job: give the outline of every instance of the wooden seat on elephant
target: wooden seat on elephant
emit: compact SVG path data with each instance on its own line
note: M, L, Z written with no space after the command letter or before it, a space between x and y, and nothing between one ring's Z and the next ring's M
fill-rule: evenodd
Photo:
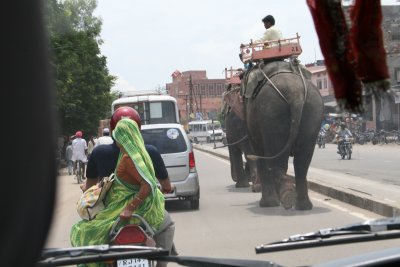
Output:
M276 40L257 43L252 43L245 45L241 45L241 58L243 63L252 62L263 60L274 59L283 59L292 57L296 57L302 53L302 50L299 41L300 36L296 33L296 37L292 38Z
M239 78L240 74L244 71L241 69L233 69L232 67L229 69L225 68L225 75L226 83L229 84L239 84L241 83L240 76Z

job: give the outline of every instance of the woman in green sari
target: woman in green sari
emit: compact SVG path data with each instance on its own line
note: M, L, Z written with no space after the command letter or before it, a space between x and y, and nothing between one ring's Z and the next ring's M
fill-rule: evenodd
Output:
M81 246L107 244L109 243L109 231L116 220L120 217L121 219L134 221L131 216L134 213L138 214L145 218L156 233L158 231L164 219L164 208L165 200L163 195L157 186L152 162L145 148L142 136L135 121L128 119L122 119L118 123L112 134L120 149L120 153L115 173L116 178L112 186L105 199L105 208L91 221L83 220L73 225L70 237L72 246ZM98 264L96 266L102 266Z

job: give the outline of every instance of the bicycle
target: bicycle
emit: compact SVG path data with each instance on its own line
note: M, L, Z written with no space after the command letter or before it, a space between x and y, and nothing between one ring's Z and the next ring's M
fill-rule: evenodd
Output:
M76 162L76 166L75 170L76 178L78 184L82 183L85 180L84 175L84 164L81 160L77 160Z

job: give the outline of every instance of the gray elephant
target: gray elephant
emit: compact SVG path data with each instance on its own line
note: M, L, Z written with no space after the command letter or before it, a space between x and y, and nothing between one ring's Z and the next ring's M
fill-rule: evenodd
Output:
M237 188L250 186L249 181L252 181L252 191L256 192L260 191L260 183L256 184L257 180L257 166L255 161L249 160L246 158L248 154L254 154L248 137L244 119L239 117L233 110L237 108L243 109L243 103L241 102L230 101L233 95L235 100L238 93L239 93L240 87L231 89L231 85L229 85L227 91L224 95L224 101L226 105L223 110L223 113L225 117L225 123L227 143L229 154L231 169L231 177L236 183ZM243 162L243 155L245 156L246 162Z
M244 105L243 113L246 123L250 142L254 150L254 155L247 156L257 161L257 171L261 181L262 189L262 195L259 205L263 207L270 207L282 205L285 209L294 207L299 210L310 210L313 206L308 195L307 174L314 150L323 115L323 100L318 90L311 82L309 73L296 59L288 61L281 60L257 64L251 71L247 72L242 81L241 87ZM287 175L289 156L293 157L295 176L295 184Z

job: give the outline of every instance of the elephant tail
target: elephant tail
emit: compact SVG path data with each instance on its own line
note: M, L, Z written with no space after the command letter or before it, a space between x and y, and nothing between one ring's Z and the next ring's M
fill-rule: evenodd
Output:
M298 135L299 130L302 117L303 108L307 97L307 86L303 75L299 66L298 65L300 75L302 80L304 91L304 97L301 101L294 103L290 103L282 93L268 77L263 71L263 73L266 78L272 86L279 94L290 107L290 123L289 136L287 141L283 149L278 153L272 156L268 156L248 155L248 159L252 160L263 159L268 159L266 160L274 159L284 154L290 149L290 154L292 157L293 153L292 148Z

